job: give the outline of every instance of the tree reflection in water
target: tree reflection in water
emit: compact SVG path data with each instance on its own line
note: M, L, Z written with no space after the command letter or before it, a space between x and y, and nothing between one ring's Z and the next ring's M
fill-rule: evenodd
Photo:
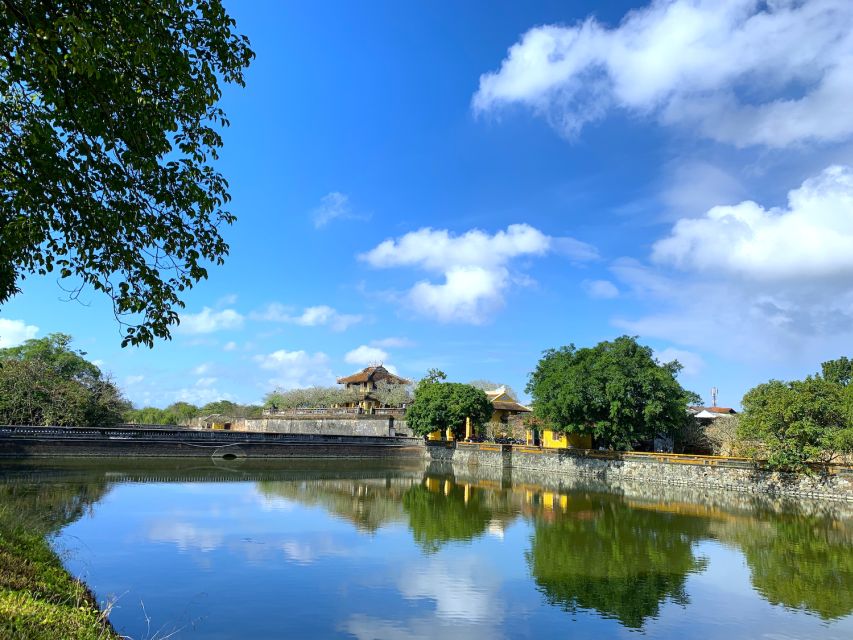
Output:
M550 603L571 611L578 609L594 609L607 618L615 618L628 628L641 628L646 619L657 617L661 604L668 599L685 607L689 601L685 588L687 576L706 568L706 559L694 557L693 544L707 535L707 520L651 510L633 509L619 499L601 496L571 496L566 512L548 521L540 516L535 518L531 549L526 554L531 571L538 587Z
M826 621L840 618L853 612L853 530L843 523L816 517L772 514L764 520L742 518L739 522L719 528L720 539L741 549L751 573L752 585L761 596L771 603L816 614Z
M492 517L492 511L485 502L482 490L468 486L457 485L448 478L427 477L424 484L413 486L402 497L403 508L409 517L409 527L416 542L428 552L437 552L446 542L470 540L484 533Z

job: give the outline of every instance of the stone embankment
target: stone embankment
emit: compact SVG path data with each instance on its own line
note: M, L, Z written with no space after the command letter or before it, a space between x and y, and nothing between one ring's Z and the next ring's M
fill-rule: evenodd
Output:
M853 502L853 467L835 466L808 474L781 473L757 468L751 461L744 459L671 454L627 453L567 449L545 449L534 447L485 444L436 442L427 444L426 452L427 460L452 463L456 467L470 467L485 466L511 468L513 478L521 476L521 469L595 480L617 487L622 483L650 483L656 485L694 487L707 489Z
M0 428L0 457L55 456L123 456L146 457L281 458L376 458L423 457L423 444L421 439L401 437L348 436L224 431L180 429L152 429L125 427L90 429L86 428L5 426Z

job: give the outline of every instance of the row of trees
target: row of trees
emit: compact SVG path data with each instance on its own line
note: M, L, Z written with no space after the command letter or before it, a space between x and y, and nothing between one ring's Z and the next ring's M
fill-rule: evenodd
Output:
M262 415L263 408L259 405L245 405L226 400L219 400L200 406L185 402L176 402L164 408L146 407L126 411L123 416L125 422L132 424L146 424L179 425L188 423L195 419L207 417L213 415L221 415L233 418L256 418Z
M264 407L275 409L323 408L340 406L360 401L364 393L356 389L348 389L340 385L328 387L314 386L314 387L290 389L277 389L267 394L264 399ZM383 404L389 406L402 406L411 402L413 398L413 391L410 385L394 384L386 380L381 380L370 394Z

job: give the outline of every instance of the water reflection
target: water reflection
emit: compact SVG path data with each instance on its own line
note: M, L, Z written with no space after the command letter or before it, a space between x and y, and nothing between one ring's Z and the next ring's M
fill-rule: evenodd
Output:
M571 624L580 635L613 633L615 627L654 630L656 636L711 635L725 613L712 606L707 584L695 580L730 561L731 548L750 574L729 590L750 594L736 603L763 626L739 631L830 637L853 632L853 534L847 505L808 509L736 493L699 495L687 490L627 485L614 488L490 470L410 466L377 468L369 464L257 464L188 466L186 461L135 463L115 461L100 463L0 464L0 514L33 520L46 533L59 531L65 544L78 540L91 552L80 564L100 599L129 589L169 621L189 602L207 622L196 627L193 637L225 637L255 633L255 637L348 635L361 638L494 637L553 633L553 624ZM129 608L114 610L113 619L124 632L140 638L140 616ZM180 572L184 582L163 584L162 572ZM762 608L778 605L771 619Z
M668 599L684 607L690 602L685 586L688 575L705 569L708 559L695 556L693 543L707 535L707 521L649 509L632 509L624 501L609 495L579 494L570 496L557 496L562 503L556 517L535 517L531 548L527 555L533 578L550 603L573 612L579 608L593 610L606 617L614 617L628 628L641 628L647 618L657 617L662 603Z

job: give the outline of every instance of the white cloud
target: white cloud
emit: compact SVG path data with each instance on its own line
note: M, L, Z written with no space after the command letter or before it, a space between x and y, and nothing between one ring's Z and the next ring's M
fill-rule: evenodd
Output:
M227 307L232 306L237 303L238 298L238 294L227 294L219 298L216 303L216 307Z
M21 344L27 340L35 338L39 330L39 327L27 324L23 321L0 318L0 348L5 348L17 346Z
M371 346L382 348L406 348L414 346L416 344L409 339L404 337L390 337L371 341Z
M635 334L721 354L741 361L810 364L848 352L853 333L853 170L835 165L789 192L787 206L767 209L754 202L715 207L699 218L678 220L668 236L653 245L653 267L629 259L619 260L610 268L625 290L654 310L637 318L617 318L614 324Z
M654 244L652 257L655 262L673 265L683 269L717 273L723 272L736 276L763 281L809 282L811 287L819 282L847 288L853 272L853 170L849 167L833 166L789 192L787 209L766 209L754 202L748 201L732 206L715 206L702 218L679 220L668 237Z
M503 306L505 293L512 283L521 284L529 281L523 274L510 271L512 260L522 257L542 256L552 252L563 253L577 260L590 260L598 255L591 246L570 238L553 238L526 224L515 224L492 235L476 229L455 237L449 231L424 228L407 234L397 239L386 240L358 258L377 268L386 268L406 266L419 268L431 273L444 275L444 282L421 281L415 284L406 295L406 302L419 313L435 318L442 322L482 323L495 311Z
M274 373L274 377L268 381L271 386L288 389L319 385L333 384L336 379L329 368L329 359L327 355L321 352L310 354L302 350L296 351L288 351L283 349L264 355L258 355L253 358L260 367Z
M226 351L232 351L236 350L238 346L236 342L234 341L229 341L223 346L223 350Z
M615 106L641 116L654 116L663 123L685 125L710 138L739 146L783 147L806 141L836 141L853 135L853 119L848 108L853 98L853 74L848 73L853 54L853 4L846 0L827 0L758 2L754 0L654 0L649 6L629 12L617 27L611 29L592 18L571 26L544 25L532 28L511 48L499 71L483 74L471 105L476 113L491 112L513 103L527 106L567 136L575 136L585 124L601 119Z
M195 375L203 375L211 370L211 365L208 363L202 363L195 367L192 371Z
M746 198L746 190L739 180L718 166L705 162L679 160L670 167L660 199L666 208L669 219L694 216L703 214L712 207L723 204L734 204Z
M611 299L619 296L619 290L613 283L608 280L593 280L591 281L584 281L583 285L588 295L593 298L604 299Z
M311 213L315 228L319 229L324 227L336 219L365 219L368 217L363 215L354 213L351 208L348 195L338 192L330 192L321 199L320 205Z
M125 385L130 386L138 384L144 380L144 375L130 375L125 378Z
M705 363L701 356L693 352L670 347L661 350L654 355L660 363L668 363L676 360L683 366L682 374L688 377L698 375L704 367Z
M295 315L290 308L274 302L261 311L253 314L253 318L266 321L287 323L310 327L317 326L327 326L334 331L344 331L351 326L362 321L364 316L351 314L342 314L332 307L325 305L314 306L305 308L301 314Z
M383 363L388 359L389 354L380 348L362 345L348 352L344 357L345 362L352 364L367 366L376 363Z
M242 315L233 309L226 309L215 311L208 307L204 307L202 311L196 314L181 314L178 332L189 334L205 334L225 330L239 329L243 324L244 319Z
M220 400L226 400L235 401L236 399L234 395L228 392L224 392L213 386L217 380L216 378L201 378L191 387L187 387L177 390L173 395L175 401L187 402L199 406L212 402Z

